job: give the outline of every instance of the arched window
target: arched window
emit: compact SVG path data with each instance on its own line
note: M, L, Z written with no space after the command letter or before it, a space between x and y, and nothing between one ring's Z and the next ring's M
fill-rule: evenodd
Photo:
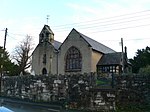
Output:
M46 68L44 68L43 67L42 72L43 75L47 74L47 72Z
M43 64L46 64L46 54L44 54L43 57Z
M72 47L68 49L66 56L66 60L64 61L66 61L65 70L66 71L70 72L81 71L82 65L82 57L80 52L77 48L72 46Z

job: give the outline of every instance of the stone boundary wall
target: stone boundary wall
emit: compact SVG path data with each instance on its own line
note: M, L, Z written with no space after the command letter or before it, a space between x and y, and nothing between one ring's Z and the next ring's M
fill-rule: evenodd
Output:
M89 95L90 88L92 88L96 86L95 84L96 80L95 77L97 76L93 73L88 73L90 74L82 74L62 75L50 75L52 76L41 75L31 76L33 75L22 76L18 76L4 77L3 80L3 84L2 95L6 96L20 99L24 99L37 102L61 102L64 104L65 102L67 106L69 102L73 109L74 108L81 107L81 102L83 101L83 97L85 100L88 94ZM91 104L88 103L86 106ZM80 105L79 103L80 101Z
M124 75L118 76L112 75L112 77L110 78L105 77L100 77L94 73L89 73L85 74L81 74L59 75L53 75L49 76L43 75L38 75L34 76L30 75L24 76L18 76L4 77L2 81L3 81L3 84L2 95L15 98L24 99L36 102L58 102L62 104L65 108L74 108L98 110L106 110L108 111L115 110L117 104L118 105L122 105L136 103L143 103L150 102L150 75L142 76L144 75Z
M150 105L150 75L121 75L123 76L119 76L115 77L115 81L116 95L116 103L119 105L128 105L130 104L137 105L145 104L149 103Z

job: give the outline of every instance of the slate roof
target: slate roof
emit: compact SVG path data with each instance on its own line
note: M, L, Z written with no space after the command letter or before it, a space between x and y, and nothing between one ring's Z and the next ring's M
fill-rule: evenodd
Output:
M51 34L55 34L53 32L48 25L44 25L43 30L42 28L41 32L45 29Z
M54 46L55 50L58 50L62 43L55 40L54 39L54 43L52 45L49 41L48 43L53 46ZM40 42L39 46L41 44ZM42 44L43 44L43 43L42 42Z
M56 50L58 50L62 43L55 40L54 39L54 44L53 45ZM37 48L39 46L44 43L39 43L34 50L32 54L34 53L34 52ZM47 43L52 44L50 42Z
M121 60L122 54L121 52L115 52L117 53L112 53L104 54L100 60L99 61L97 65L116 65L117 63L117 65L120 64L121 64Z
M62 43L55 40L54 41L54 45L53 45L56 50L58 50Z
M93 49L97 51L101 52L105 54L108 53L112 53L117 52L112 49L94 40L90 38L79 32L78 32L83 39L89 44L92 48Z

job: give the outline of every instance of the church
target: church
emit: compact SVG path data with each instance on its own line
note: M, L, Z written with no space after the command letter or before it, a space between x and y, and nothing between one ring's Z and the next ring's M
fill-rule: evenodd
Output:
M118 52L117 52L110 48L100 43L81 33L77 31L77 30L73 28L66 38L63 43L59 42L54 39L54 34L50 27L48 25L44 25L44 26L39 35L39 42L32 54L32 72L33 70L36 75L41 75L48 74L46 75L55 74L69 74L82 73L80 74L87 73L95 72L98 73L114 73L118 74L122 73L122 70L128 68L128 65L126 53ZM124 57L124 61L122 61L122 57ZM124 62L124 67L123 65Z

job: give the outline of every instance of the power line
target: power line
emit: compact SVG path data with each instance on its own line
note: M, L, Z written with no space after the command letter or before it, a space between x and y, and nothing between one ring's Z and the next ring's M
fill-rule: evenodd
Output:
M112 25L127 24L128 23L134 22L134 23L142 20L149 19L150 17L145 17L147 18L142 18L129 20L117 22L105 24L98 24L90 26L84 26L82 27L78 26L78 28L82 29L86 29L99 28L97 27L101 28L105 28L106 26L110 27L111 26L112 28ZM64 32L65 28L64 30L62 29L56 31L62 31L63 30Z
M132 26L122 27L110 29L103 30L99 30L91 32L87 32L89 33L91 33L104 32L113 31L118 30L122 30L132 28L136 28L140 27L149 26L150 24L140 24L142 25L138 25L134 26L136 25ZM28 36L24 34L20 34L10 33L8 33L16 36L22 36L23 37ZM9 36L13 38L13 37L9 35ZM32 36L30 37L34 37L36 36ZM17 39L16 38L16 40L17 40Z
M126 27L117 28L105 30L100 30L92 32L88 32L88 33L92 33L103 32L113 31L118 30L122 30L126 29L135 28L147 26L149 26L150 24L142 24L144 25L139 25Z
M150 12L150 10L146 10L144 11L136 12L122 15L115 16L103 18L95 19L96 20L84 21L79 23L79 22L68 24L61 25L55 26L53 27L60 27L64 26L75 25L79 24L86 23L86 24L90 22L100 21L101 19L101 21L104 20L116 18L126 16L131 16L130 19L132 17L133 19L133 16L137 17L141 16L145 16L143 15L136 16L133 14L139 14L143 13ZM126 17L126 19L127 19L127 18Z
M26 37L26 36L35 37L36 36L28 35L28 34L18 34L18 33L11 33L9 32L9 34L17 36ZM14 37L11 36L13 39ZM10 36L10 35L9 35Z
M144 24L140 25L133 26L125 27L117 28L106 30L100 30L92 32L86 32L91 34L92 33L105 32L118 30L122 30L126 29L137 28L141 27L150 26L150 24ZM150 39L150 38L140 38L136 39L125 39L125 41L130 41L139 40L143 40ZM100 40L103 41L121 41L119 40Z
M11 33L10 32L8 33L16 36L23 36L24 37L28 35L22 34Z
M4 28L0 30L1 31L5 31L5 28Z
M80 29L90 29L90 30L95 30L96 29L97 31L89 32L89 33L97 33L97 32L107 32L107 31L114 31L114 30L124 30L124 29L131 29L131 28L146 27L146 26L149 26L150 24L139 24L139 25L132 25L131 23L130 26L128 25L127 26L121 27L121 25L119 25L120 23L114 24L112 23L112 25L117 25L118 24L118 26L115 26L119 28L110 28L110 27L114 27L114 26L108 26L108 25L111 25L111 24L106 24L106 25L103 25L101 26L100 24L99 26L91 26L91 27L90 26L89 27L81 28L79 27ZM64 29L64 30L58 31L58 30L56 30L57 32L68 31L68 29ZM103 29L103 30L97 30L99 28L99 29ZM107 26L107 27L104 27L104 26ZM130 22L129 20L128 22ZM135 24L135 23L134 24ZM132 26L131 25L132 25ZM107 28L107 29L106 28ZM109 28L109 29L108 29Z
M78 28L83 29L91 29L91 31L87 33L92 33L105 32L119 30L129 29L132 28L145 27L150 25L150 24L141 24L137 23L135 26L135 24L131 25L131 23L139 22L140 21L145 20L150 18L150 14L147 14L150 10L145 10L147 11L143 11L127 14L116 16L105 18L94 20L90 20L92 21L90 22L94 22L96 23L88 23L89 21L82 22L78 23L66 24L67 25L79 24ZM17 36L21 36L23 37L28 36L24 34L12 33L10 32L9 34L13 35ZM68 31L67 28L58 28L63 31ZM123 23L128 25L124 26L121 27L121 26ZM118 27L116 28L112 28L115 25L119 25L115 27ZM120 17L125 17L123 18L118 18ZM13 38L13 36L11 36L9 35L9 36ZM137 15L137 14L141 14L142 15ZM87 24L83 24L83 23L87 23ZM127 23L130 23L130 25L129 25ZM30 37L34 37L36 36L32 36ZM96 22L97 20L99 22ZM104 22L101 21L103 20ZM90 25L92 26L87 26ZM60 24L59 26L61 26ZM63 26L65 26L64 24ZM58 31L57 29L56 31ZM110 27L111 26L111 29ZM92 31L93 30L95 31Z
M133 23L141 21L142 22L146 22L143 20L149 19L150 17L150 15L145 15L144 17L138 16L138 18L133 17L131 18L118 19L113 21L101 22L94 24L89 23L91 24L80 25L76 26L81 29L86 29L99 28L97 27L102 28L105 26L109 26L110 28L110 25L115 25L119 24L117 25L122 24ZM59 31L65 31L69 28L73 26L69 26L69 27L60 28L56 29L54 27L54 30ZM139 24L138 22L137 24ZM117 22L114 22L115 21ZM89 25L91 26L88 26Z
M11 37L8 33L8 37L9 37L15 40L19 40L17 39L12 36Z
M78 23L65 24L65 25L54 26L54 31L68 31L69 28L73 28L73 26L67 26L70 25L74 25L79 28L82 29L94 29L100 27L101 29L103 25L104 28L104 26L115 25L123 23L121 24L123 24L131 22L139 21L140 20L144 20L150 18L149 15L150 17L150 10L147 10L143 11L137 12L121 15L115 16L103 18L96 19L94 20L86 21ZM27 35L21 34L15 34L11 33L14 35L22 36L26 36ZM120 17L125 17L123 18L118 18ZM136 15L139 14L141 15ZM94 23L89 23L92 22ZM115 22L116 21L118 22Z
M125 39L124 37L124 41L130 41L143 40L149 40L150 38L150 37L148 38L142 38L130 39ZM114 42L112 41L117 42L121 40L119 39L115 39L113 40L109 39L111 40L106 39L108 40L99 40L102 41L109 41Z
M77 24L74 26L81 27L86 27L86 28L90 26L90 27L94 27L94 25L99 26L97 25L105 26L114 24L125 23L135 21L144 20L150 18L150 16L149 18L150 14L148 15L141 15L144 17L139 16L129 17L121 19L110 20L106 21L101 21L92 23L80 24L80 22L78 26ZM54 29L56 30L59 29L57 30L61 29L59 30L69 28L73 26L66 27L66 26L63 27ZM146 17L147 16L149 17Z
M138 38L136 39L126 39L123 41L129 41L142 40L149 40L150 38Z

